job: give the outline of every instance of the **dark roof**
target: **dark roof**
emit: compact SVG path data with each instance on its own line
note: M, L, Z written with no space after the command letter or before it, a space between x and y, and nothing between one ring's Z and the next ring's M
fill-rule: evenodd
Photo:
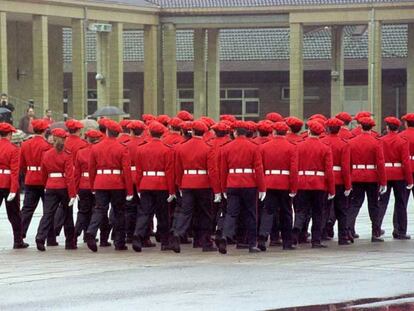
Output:
M220 34L220 60L225 61L280 60L289 60L289 28L269 28L267 29L221 29ZM384 58L403 58L407 56L407 25L382 25L382 53ZM325 60L331 58L331 41L329 29L322 28L312 32L304 33L304 58L314 60ZM345 53L345 58L352 59L366 59L368 54L367 31L363 31L361 35L354 35L354 26L346 26L345 31L344 43ZM143 45L143 31L124 31L124 61L143 61L144 56ZM193 61L193 30L177 30L177 61ZM64 62L71 63L71 28L64 28ZM87 61L95 61L96 45L96 35L88 32L87 39Z

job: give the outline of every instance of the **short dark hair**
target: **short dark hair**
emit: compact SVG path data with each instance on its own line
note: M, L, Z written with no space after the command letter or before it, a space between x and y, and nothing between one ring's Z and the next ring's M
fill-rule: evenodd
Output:
M399 128L399 126L394 124L390 124L388 123L386 124L391 131L397 131Z
M143 133L144 130L142 129L133 128L135 129L130 129L130 130L134 135L139 136Z
M322 134L318 133L317 133L309 129L311 135L315 136L319 136Z
M408 127L414 127L414 121L410 121L406 120L406 123Z
M269 132L265 131L259 131L259 135L262 137L267 137L271 134Z
M73 134L77 132L79 129L68 129L69 134Z
M341 120L345 123L343 124L348 126L349 125L351 121L347 120L345 120L347 121Z
M3 137L9 136L7 135L11 132L6 132L0 131L0 137L5 138Z
M89 137L86 139L90 142L88 143L94 144L100 141L100 138L90 137Z
M227 132L225 131L214 130L216 137L225 137L227 134Z
M283 130L284 131L280 131L276 130L276 134L281 136L285 136L287 133L287 131Z
M295 133L295 134L300 132L302 128L302 126L294 125L290 125L292 126L289 126L292 132Z
M328 127L328 129L329 133L334 134L338 134L340 130L341 127L339 126L332 126Z
M249 132L247 129L243 128L236 128L235 130L238 136L247 136Z
M181 129L182 128L178 127L171 126L171 129L174 131L180 131Z
M373 127L372 125L368 124L361 124L361 126L364 131L368 131L372 129Z
M99 124L99 131L103 133L106 133L106 128L103 124Z
M163 134L164 133L150 131L150 135L155 138L161 138Z
M205 132L204 131L194 130L193 131L195 136L203 136Z
M119 136L119 133L116 131L112 131L114 130L107 129L108 135L108 136L113 138L114 136L115 138Z
M33 129L33 130L34 134L40 135L42 134L47 130Z

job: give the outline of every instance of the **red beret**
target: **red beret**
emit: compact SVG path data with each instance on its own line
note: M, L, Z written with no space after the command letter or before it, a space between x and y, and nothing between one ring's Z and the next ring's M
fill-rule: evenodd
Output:
M13 126L8 123L4 122L1 122L0 125L0 132L7 133L12 133L16 132L16 130Z
M51 134L56 137L65 138L68 136L68 133L64 130L60 128L56 128L51 131Z
M325 121L327 121L321 118L316 117L310 120L307 121L313 121L317 122L322 125L325 126Z
M181 125L182 130L187 131L191 131L192 129L192 122L190 121L183 121L182 120Z
M369 116L370 117L362 117L358 119L358 122L363 125L367 125L374 126L376 125L374 120Z
M304 123L303 121L296 117L291 116L291 117L286 118L285 123L286 121L286 123L289 127L292 126L298 126L302 127Z
M31 124L34 130L39 131L43 131L49 128L49 124L46 120L40 119L36 119L32 120Z
M324 121L328 120L327 119L324 115L320 114L315 114L311 116L310 116L308 120L320 119Z
M266 115L266 119L273 122L278 122L283 121L283 117L278 113L274 112L271 112Z
M401 122L398 118L391 116L384 118L385 123L388 124L394 125L398 127L401 126Z
M99 126L103 126L106 127L106 124L109 119L110 121L110 119L103 117L99 119L98 122Z
M180 128L183 121L180 119L176 117L170 119L169 124L170 126L176 128Z
M167 115L160 115L156 118L156 122L157 121L161 123L166 126L167 125L168 125L171 118Z
M156 117L154 115L150 114L143 114L142 116L142 120L147 124L151 121L156 120Z
M263 120L259 122L257 126L258 131L263 132L271 133L273 129L272 128L272 122L268 120Z
M308 128L314 133L318 135L319 135L325 132L325 129L323 125L316 121L312 120L311 120L307 122L307 124Z
M197 121L192 122L192 129L195 130L203 132L207 132L208 131L208 127L207 126L204 122L200 120L195 120Z
M241 128L243 129L250 130L250 127L248 123L244 121L238 120L234 122L232 126L234 130L235 129Z
M149 125L148 127L150 132L162 134L166 131L166 127L164 125L157 121L152 121Z
M207 125L208 128L211 128L215 123L215 122L212 118L205 116L201 116L199 120L203 122Z
M108 119L108 120L105 125L107 129L115 132L121 133L122 131L122 129L120 125L116 122L112 120Z
M131 122L132 121L128 119L124 119L120 121L119 124L122 128L127 128L128 126Z
M325 126L330 127L339 127L344 125L344 122L341 120L335 117L336 118L331 118L326 121L325 122Z
M220 118L221 121L225 121L223 120L228 121L233 123L238 120L236 118L236 117L232 115L224 114L225 115L221 115Z
M145 123L139 120L134 120L130 122L127 127L129 128L127 129L140 129L144 130L146 127Z
M230 128L231 128L229 124L228 125L225 121L221 121L217 123L212 126L213 131L214 130L226 132L230 130Z
M414 121L414 113L408 113L402 117L402 120L410 121L410 122Z
M70 130L78 130L83 128L84 127L82 123L80 121L73 119L72 119L65 122L65 126Z
M92 138L99 138L103 137L103 135L100 131L96 130L91 129L93 130L89 130L85 133L85 137Z
M279 132L287 132L289 129L288 125L284 122L280 121L282 122L277 122L273 124L273 129Z
M188 112L189 111L182 110L177 113L177 117L182 120L185 121L193 121L193 115Z
M247 123L248 131L253 132L255 132L257 129L257 124L253 121L245 121L246 125Z
M349 113L345 112L342 112L338 113L335 117L340 120L344 122L350 122L352 121L352 117Z
M371 117L372 114L370 112L364 111L360 111L362 112L358 112L355 116L354 119L358 121L358 123L360 119L363 118L367 117Z

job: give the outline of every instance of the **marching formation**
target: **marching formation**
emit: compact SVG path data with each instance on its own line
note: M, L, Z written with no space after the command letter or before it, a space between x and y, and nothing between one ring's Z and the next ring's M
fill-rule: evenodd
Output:
M81 235L90 250L97 253L98 247L114 246L117 251L127 250L130 242L134 251L141 252L143 248L157 246L150 238L154 234L163 251L181 252L180 244L193 242L193 248L200 248L204 252L217 251L226 255L228 245L233 244L254 253L264 251L270 246L280 246L285 250L294 250L297 244L309 243L312 248L325 248L323 241L333 239L336 222L338 245L350 245L359 237L355 229L356 220L366 195L372 230L371 242L384 242L382 225L392 190L395 198L392 235L394 239L407 240L407 204L413 185L414 157L414 113L405 114L401 121L393 116L385 118L386 132L382 135L374 131L375 123L369 112L360 112L354 118L344 111L329 119L319 113L309 118L303 132L304 122L296 117L283 118L279 113L270 113L261 122L241 121L230 115L221 115L219 123L206 116L196 120L186 111L180 111L176 117L143 115L142 120L123 120L119 123L107 118L98 119L99 128L86 131L82 139L83 123L73 119L65 122L66 129L57 128L50 130L48 122L41 119L32 121L34 135L19 147L10 142L15 128L7 123L0 123L0 203L5 202L8 218L12 226L15 249L29 247L24 241L34 213L41 199L43 206L43 214L38 227L35 240L38 251L57 245L56 237L64 230L66 250L75 250ZM20 176L24 176L24 200L20 202ZM353 118L359 125L351 130L349 126ZM74 222L73 208L77 204L77 216ZM47 135L54 137L48 143Z

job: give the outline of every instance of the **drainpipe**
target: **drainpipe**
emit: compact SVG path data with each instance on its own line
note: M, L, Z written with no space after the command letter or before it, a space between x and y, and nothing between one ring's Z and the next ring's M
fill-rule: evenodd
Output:
M85 73L84 71L85 79L85 96L86 102L84 106L84 116L88 116L88 69L87 50L87 40L88 20L88 8L84 6L84 21L83 26L84 38L83 36L84 43L83 41L84 48L84 52L85 58L84 56L85 66Z

